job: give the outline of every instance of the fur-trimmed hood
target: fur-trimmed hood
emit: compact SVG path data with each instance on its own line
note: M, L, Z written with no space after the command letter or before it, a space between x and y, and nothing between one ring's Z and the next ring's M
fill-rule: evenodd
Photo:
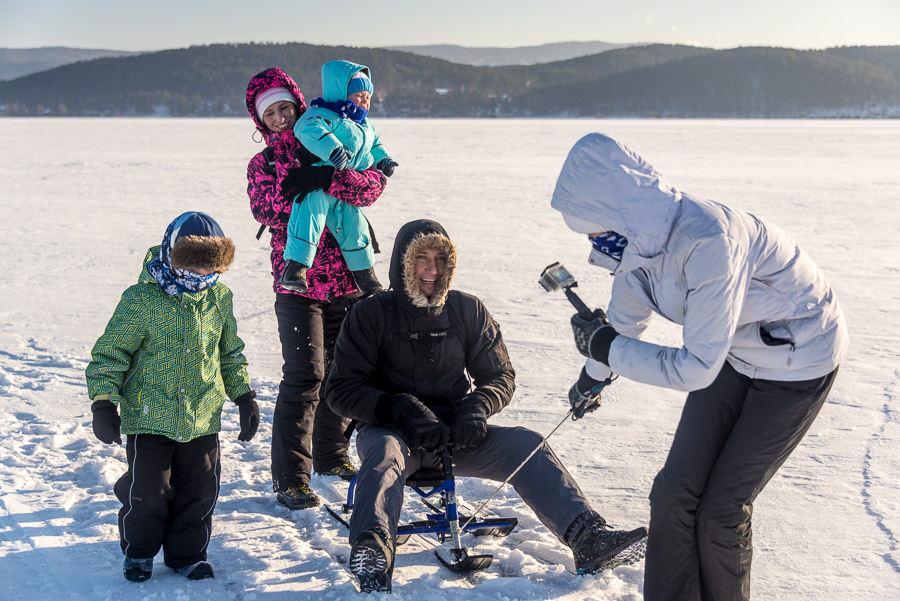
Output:
M456 248L443 227L437 222L425 219L410 222L401 227L395 240L390 267L390 287L398 294L402 292L404 297L415 307L443 307L450 289L457 262ZM423 248L439 248L447 254L447 268L437 283L434 295L429 299L423 295L414 279L415 256Z

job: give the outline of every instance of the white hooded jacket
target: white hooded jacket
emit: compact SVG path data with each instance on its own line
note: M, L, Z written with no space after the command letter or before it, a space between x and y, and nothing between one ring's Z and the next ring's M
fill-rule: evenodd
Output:
M635 381L682 390L698 390L711 385L726 360L739 372L758 379L799 381L823 376L836 369L847 349L847 327L831 286L809 257L784 231L749 214L677 191L643 159L612 138L591 133L580 140L569 153L554 191L551 206L574 219L566 220L576 230L579 220L600 226L593 231L614 231L628 238L620 263L597 251L591 252L590 263L610 269L615 275L607 316L620 335L611 343L609 367L588 359L588 373L603 380L610 370ZM655 312L683 326L683 348L670 348L638 340Z

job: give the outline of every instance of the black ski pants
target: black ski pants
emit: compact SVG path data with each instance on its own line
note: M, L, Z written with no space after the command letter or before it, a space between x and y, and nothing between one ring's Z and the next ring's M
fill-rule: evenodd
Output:
M272 474L275 491L299 484L309 484L312 468L318 472L325 471L349 461L349 439L346 432L349 421L333 413L325 402L320 402L324 394L324 382L331 364L335 341L347 312L360 293L354 293L339 297L332 301L314 301L297 295L276 294L275 309L284 362L283 372L273 418L272 449Z
M128 471L115 483L114 492L122 504L118 519L121 549L126 556L138 559L154 558L162 546L166 566L178 569L206 559L206 553L211 534L212 515L218 496L221 468L219 460L218 434L207 435L188 442L177 442L165 436L149 434L127 435L126 452Z
M799 443L818 414L832 386L837 370L823 377L802 381L779 381L752 379L739 373L726 363L714 382L708 388L689 393L665 466L655 478L650 495L651 514L645 568L644 597L646 601L725 601L750 599L751 531L752 504L757 496Z

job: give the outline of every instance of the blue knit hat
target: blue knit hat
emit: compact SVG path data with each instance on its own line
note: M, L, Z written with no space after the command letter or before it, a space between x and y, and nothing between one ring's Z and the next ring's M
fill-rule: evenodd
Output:
M360 91L367 91L371 95L374 91L374 87L370 79L364 70L360 70L352 76L347 88L347 95L348 97L353 94Z
M234 243L225 236L221 226L207 213L190 211L181 215L170 224L164 237L161 256L172 268L195 271L211 269L218 272L225 272L234 259Z

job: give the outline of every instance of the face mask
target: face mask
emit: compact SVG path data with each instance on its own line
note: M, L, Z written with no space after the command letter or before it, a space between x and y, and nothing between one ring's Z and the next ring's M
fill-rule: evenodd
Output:
M622 254L624 249L628 243L627 238L617 233L611 232L605 232L596 236L590 236L589 239L594 250L619 262L622 258Z
M220 274L215 272L207 275L200 274L184 269L172 269L175 274L175 279L180 290L184 292L199 292L207 289L217 282Z

